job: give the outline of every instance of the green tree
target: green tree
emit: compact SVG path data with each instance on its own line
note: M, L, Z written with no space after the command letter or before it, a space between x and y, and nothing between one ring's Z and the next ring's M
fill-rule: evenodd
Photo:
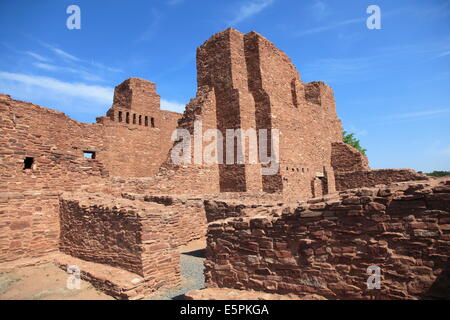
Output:
M450 174L450 172L448 171L434 171L430 173L425 173L429 176L436 177L440 177L449 176Z
M363 148L362 147L359 140L356 138L355 137L353 133L348 133L345 131L343 131L343 142L355 148L359 151L364 155L366 155L366 152L367 150Z

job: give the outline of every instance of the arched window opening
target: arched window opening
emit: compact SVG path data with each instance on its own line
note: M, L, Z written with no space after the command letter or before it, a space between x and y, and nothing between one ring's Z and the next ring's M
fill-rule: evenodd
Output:
M151 127L154 128L155 126L155 120L152 116L151 121Z
M129 124L130 122L130 115L128 111L126 114L126 123Z
M139 115L139 125L142 125L142 115Z
M122 122L123 118L122 120L122 113L120 110L118 113L118 118L119 122Z
M145 116L145 126L148 127L148 116Z
M137 119L136 114L133 114L133 124L136 124L136 119L137 121L136 117Z

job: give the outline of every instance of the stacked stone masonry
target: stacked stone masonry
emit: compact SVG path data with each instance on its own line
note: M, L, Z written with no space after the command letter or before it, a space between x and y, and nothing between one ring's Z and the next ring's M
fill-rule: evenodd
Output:
M283 294L318 294L329 299L389 299L450 298L450 179L441 183L407 183L388 187L356 189L291 205L280 203L254 209L254 215L215 221L209 224L206 268L207 286L261 291ZM367 289L368 266L378 266L381 271L381 289ZM234 216L234 209L231 205L229 216Z

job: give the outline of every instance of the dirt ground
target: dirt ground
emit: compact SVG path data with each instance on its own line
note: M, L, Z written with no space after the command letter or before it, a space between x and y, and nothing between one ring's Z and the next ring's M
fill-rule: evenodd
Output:
M69 276L66 272L52 263L48 263L35 266L24 267L18 268L12 272L0 273L0 300L113 300L113 298L97 290L88 282L81 280L81 288L71 290L66 287L66 283ZM202 288L204 283L203 272L203 253L202 251L205 247L205 239L200 239L192 242L178 249L181 254L182 279L183 284L178 287L154 293L150 299L172 299L190 290Z
M113 298L97 290L89 283L81 280L81 288L77 289L71 290L66 287L66 282L68 278L68 274L63 270L51 263L41 265L21 268L13 272L0 274L0 300L113 300Z

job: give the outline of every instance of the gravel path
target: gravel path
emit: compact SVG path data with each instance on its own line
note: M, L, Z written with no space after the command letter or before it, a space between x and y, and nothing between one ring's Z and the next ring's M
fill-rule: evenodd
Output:
M158 292L150 297L149 296L149 300L174 300L183 299L183 294L191 290L200 289L204 288L204 273L203 275L204 267L203 263L204 261L204 249L198 249L198 250L187 252L181 253L180 258L180 268L182 279L181 285L174 288L163 290Z

